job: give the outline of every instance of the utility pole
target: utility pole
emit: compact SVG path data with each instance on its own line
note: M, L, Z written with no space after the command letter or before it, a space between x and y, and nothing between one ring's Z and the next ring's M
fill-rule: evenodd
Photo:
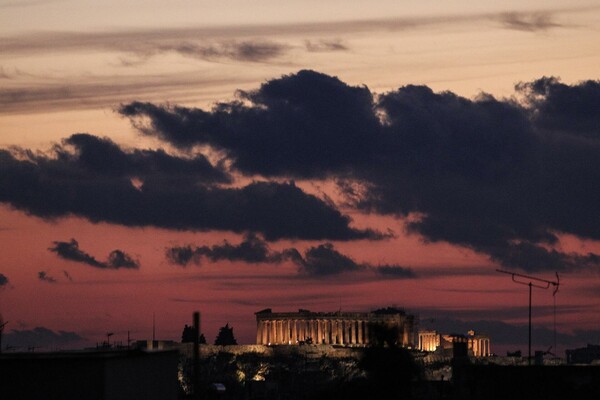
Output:
M4 322L3 321L2 317L0 315L0 355L2 352L2 336L4 329L4 328L8 323L8 321Z
M497 269L495 270L498 272L508 274L512 276L512 281L519 284L526 285L529 287L528 329L528 365L531 365L531 346L532 326L531 322L532 306L531 308L532 300L532 288L534 287L542 289L548 289L551 285L554 286L553 295L554 297L559 289L560 282L558 273L556 271L556 281L551 281L531 276L520 274L513 272Z

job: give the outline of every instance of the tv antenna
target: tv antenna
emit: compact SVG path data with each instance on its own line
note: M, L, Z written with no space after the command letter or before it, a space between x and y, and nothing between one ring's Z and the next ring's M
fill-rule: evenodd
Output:
M527 285L529 288L529 303L528 334L528 365L531 365L531 336L532 332L531 323L531 314L532 288L534 287L542 289L548 289L552 286L554 286L553 293L554 298L559 289L560 282L558 273L556 271L556 281L552 281L508 271L496 269L497 272L508 274L512 276L512 281L518 284ZM554 318L554 330L556 330L556 326L555 317ZM556 341L556 332L554 335L554 341ZM556 342L554 347L556 350ZM554 308L556 304L554 301Z

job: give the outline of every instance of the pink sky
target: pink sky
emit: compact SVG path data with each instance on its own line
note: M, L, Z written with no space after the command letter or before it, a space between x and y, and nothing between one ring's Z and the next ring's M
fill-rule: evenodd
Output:
M422 316L426 328L450 326L446 320L501 322L517 328L527 323L527 287L512 283L509 276L494 272L498 267L553 280L556 271L548 266L529 271L508 253L499 254L475 239L473 221L487 228L489 223L467 198L461 210L460 195L487 198L481 207L504 212L514 206L516 219L497 225L504 249L524 243L561 258L561 286L556 298L560 350L600 338L600 262L593 260L600 252L598 209L587 200L598 197L597 163L585 168L585 160L600 159L600 136L597 105L583 95L598 99L599 25L600 8L585 1L455 2L452 6L431 0L401 5L396 1L382 1L368 6L338 1L259 2L154 2L151 11L143 1L116 2L48 1L33 2L0 1L0 147L18 159L57 160L51 148L77 132L108 139L130 156L134 150L162 150L179 161L200 155L230 176L231 182L202 182L212 189L244 189L259 181L284 185L292 179L302 194L314 197L321 207L351 218L347 231L394 232L384 240L303 237L292 232L265 242L273 253L294 247L305 261L286 259L279 263L230 261L201 258L201 265L176 266L164 256L168 247L236 245L244 240L244 231L266 238L266 229L188 227L177 229L168 223L145 222L138 224L112 220L73 210L58 211L54 219L28 205L33 197L52 204L53 192L38 191L22 202L21 194L37 190L32 186L0 188L0 273L9 281L0 287L0 311L10 333L44 327L53 331L74 332L85 339L63 346L94 344L113 331L115 341L150 338L154 314L158 338L179 340L184 324L190 324L194 310L202 313L202 329L211 343L221 325L231 324L240 343L255 341L254 312L261 310L365 311L393 305ZM398 131L408 136L418 148L420 135L411 136L404 107L414 106L414 114L442 101L445 92L464 100L466 121L488 112L482 102L488 92L500 108L514 106L525 114L534 138L543 137L549 167L539 188L519 188L536 199L520 202L495 185L501 177L476 173L492 164L496 148L530 145L504 131L523 128L516 114L488 114L479 121L482 136L501 124L499 138L491 150L477 143L462 154L439 167L460 170L456 181L444 180L431 165L454 150L455 132L448 128L449 141L416 161L415 171L423 171L423 181L397 172L403 168L386 159L386 144L373 151L369 140L356 147L376 155L366 163L352 148L344 159L331 152L321 159L324 173L290 163L290 154L272 158L275 169L248 149L237 147L242 134L231 141L203 137L182 147L175 130L166 124L145 135L136 128L134 122L163 122L161 111L178 118L171 104L211 113L213 104L241 99L245 107L261 101L242 97L237 90L256 91L269 82L282 83L281 96L291 103L299 70L320 71L306 80L351 88L339 98L364 89L375 99L386 98L369 124L381 117L381 130L396 126L381 115L399 113ZM585 117L569 116L573 133L558 120L536 120L546 110L513 86L520 82L535 82L546 75L561 78L547 87L574 93L567 104L577 104ZM308 251L326 243L355 263L356 271L321 275L307 273ZM60 257L48 248L75 238L81 251L106 266L110 252L119 249L138 263L139 268L100 268ZM553 329L553 291L534 290L534 327ZM442 117L432 112L410 128L441 136L430 143L440 144L457 108ZM460 225L468 238L419 225L409 234L407 223L426 220L429 215ZM393 92L407 85L422 85L432 90L432 104L423 92L406 103L391 105ZM373 208L350 203L343 193L343 179L363 187ZM409 268L415 276L403 279L380 275L378 266ZM515 337L513 343L504 334L499 352L524 345L527 337ZM557 164L559 186L577 182L562 192L545 181ZM12 173L7 158L0 158L0 182L9 182ZM276 134L286 134L285 126L257 124L257 136L272 128ZM118 109L137 100L156 106L127 112ZM357 144L342 134L333 142L342 151ZM457 201L445 207L438 194L452 188L447 197ZM298 157L309 160L322 146L315 142L314 149ZM550 95L537 93L542 105L554 103ZM233 120L215 129L225 132L240 121ZM129 178L138 179L147 172L138 166ZM213 126L200 118L196 123L209 131ZM248 144L257 152L264 150L260 141ZM550 243L537 234L556 235ZM539 347L549 345L540 332ZM32 150L28 157L14 148ZM470 192L471 176L478 187ZM262 110L276 110L265 102Z

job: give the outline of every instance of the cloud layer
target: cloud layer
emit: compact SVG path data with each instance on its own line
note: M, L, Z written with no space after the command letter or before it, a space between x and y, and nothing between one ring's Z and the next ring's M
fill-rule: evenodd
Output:
M410 85L376 96L365 87L350 86L334 77L307 70L265 82L258 90L241 93L242 101L222 103L210 110L134 102L121 107L120 113L130 118L142 133L155 136L183 149L208 146L225 154L234 169L249 176L260 175L273 178L334 178L351 205L360 210L403 217L416 215L408 225L408 231L421 235L426 241L444 241L476 250L505 266L517 267L531 271L547 269L559 270L596 268L600 266L598 254L567 254L551 247L559 244L557 234L563 232L595 240L600 239L600 217L596 210L600 200L600 112L596 106L600 95L600 81L587 81L572 85L561 84L557 78L545 78L517 85L514 99L499 100L485 94L472 101L449 92L435 93L428 87Z
M295 248L288 248L281 251L272 251L267 242L255 235L249 233L240 244L232 244L227 241L220 245L194 247L190 245L169 247L165 252L166 257L169 262L176 265L186 266L192 263L200 265L203 257L213 262L222 260L233 261L239 261L252 264L258 263L279 264L289 261L296 265L300 273L309 276L330 276L353 272L370 271L380 275L392 278L412 278L416 276L410 268L393 265L373 266L367 263L359 263L336 250L331 242L308 248L303 255Z

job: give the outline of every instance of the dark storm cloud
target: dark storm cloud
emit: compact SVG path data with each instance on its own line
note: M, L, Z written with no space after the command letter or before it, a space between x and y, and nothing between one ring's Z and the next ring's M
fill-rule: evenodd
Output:
M600 267L597 254L576 255L550 249L558 242L557 233L564 232L591 239L600 239L600 215L596 211L600 198L600 137L599 81L587 81L572 85L563 84L553 77L517 85L516 99L498 100L484 93L475 99L467 99L450 92L435 93L429 87L409 85L375 97L365 86L354 87L328 75L306 70L263 83L259 89L241 94L243 101L223 103L210 110L139 103L124 105L120 110L145 134L154 135L184 149L199 145L207 145L222 152L240 173L276 177L330 177L337 181L349 204L360 210L403 217L411 215L408 231L419 234L427 241L443 241L470 248L485 254L502 265L533 271L547 269L559 271Z
M597 106L600 102L600 81L586 81L576 85L563 84L556 77L545 77L532 82L519 83L516 87L518 93L522 95L533 111L532 116L534 124L542 129L554 132L561 132L600 140L600 113Z
M0 150L0 202L8 203L33 215L48 219L77 215L95 222L106 222L132 226L151 226L182 230L203 230L218 229L239 232L261 232L268 241L281 238L346 240L359 239L379 239L385 236L371 230L360 230L349 227L350 219L328 203L304 192L293 183L254 182L241 188L225 188L213 184L230 179L219 169L214 168L200 155L190 159L173 157L161 151L137 150L125 152L108 140L86 135L74 135L55 148L53 154L47 155L20 149Z
M110 253L107 262L99 262L96 258L81 250L78 243L75 239L72 239L68 242L54 241L54 246L49 248L48 250L55 253L60 257L64 259L90 265L90 266L102 269L119 269L123 268L128 269L139 269L139 262L133 259L132 257L120 250L114 250Z
M54 331L41 326L30 330L13 330L3 334L3 341L2 345L11 348L26 350L33 347L37 348L54 349L77 344L85 339L75 332L63 331Z
M9 280L4 274L0 273L0 288L8 285L9 284Z
M38 279L41 281L49 283L57 283L57 281L54 277L50 276L47 272L43 271L39 271L38 274Z
M372 95L366 87L350 87L336 78L307 70L264 83L259 90L240 94L252 103L251 107L240 102L222 103L209 112L198 109L162 106L137 102L122 106L119 112L125 116L130 117L144 133L153 134L178 146L185 148L195 144L206 144L227 152L234 163L235 168L249 174L257 173L269 176L292 176L305 178L325 175L330 171L367 163L371 161L370 143L378 132L379 122L373 111ZM151 120L149 126L143 125L147 119Z

